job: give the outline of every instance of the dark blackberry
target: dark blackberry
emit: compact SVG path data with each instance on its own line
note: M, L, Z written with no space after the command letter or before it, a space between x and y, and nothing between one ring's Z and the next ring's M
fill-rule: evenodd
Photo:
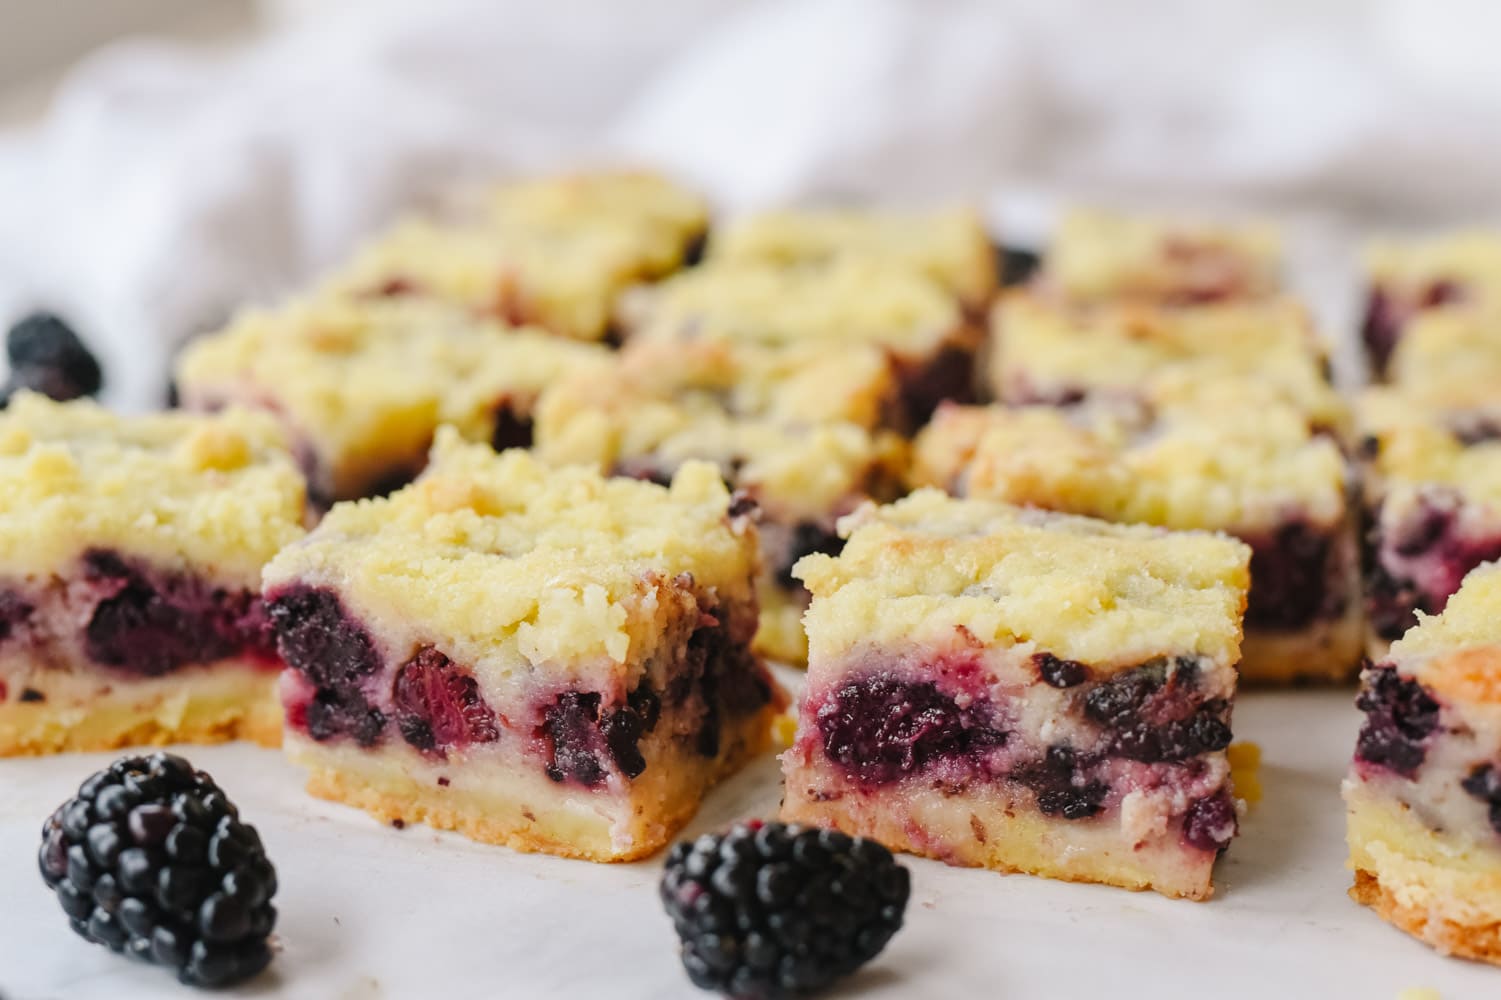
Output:
M1420 683L1413 679L1401 677L1393 667L1384 665L1368 669L1363 678L1363 686L1355 705L1367 715L1358 737L1356 755L1360 760L1387 768L1406 777L1412 777L1425 761L1427 739L1438 726L1440 719L1440 705Z
M257 975L273 958L268 939L277 915L270 901L277 889L276 875L254 828L239 821L237 809L210 777L179 757L160 752L147 757L126 757L90 777L44 824L39 855L40 871L79 935L128 956L171 968L185 985L222 987Z
M802 585L792 574L792 569L802 557L812 554L824 554L836 556L842 551L845 542L835 532L814 521L801 521L794 526L784 562L777 574L778 583L785 589L794 589Z
M1079 685L1089 678L1090 672L1086 665L1077 661L1062 659L1050 653L1040 652L1032 656L1032 662L1044 682L1055 688L1067 688Z
M1501 770L1489 763L1476 766L1461 783L1463 790L1487 806L1489 822L1499 835L1501 832Z
M69 325L51 313L37 312L24 318L11 327L7 336L7 351L12 372L7 390L26 388L42 393L56 400L63 401L97 394L102 384L102 373L98 362Z
M804 996L829 985L874 958L901 926L910 891L910 875L881 844L835 831L750 820L723 833L678 843L669 853L659 893L680 937L682 963L694 985L745 1000L775 1000Z

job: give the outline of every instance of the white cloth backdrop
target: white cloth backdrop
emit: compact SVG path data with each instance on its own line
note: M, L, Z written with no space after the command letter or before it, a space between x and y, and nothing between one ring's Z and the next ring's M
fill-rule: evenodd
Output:
M1501 216L1501 62L1494 57L1501 5L1427 0L986 2L958 0L479 0L350 4L223 57L139 42L119 44L80 65L39 128L0 138L0 318L42 304L70 315L105 356L113 401L140 407L158 399L171 349L191 332L220 323L239 302L277 297L338 257L386 217L459 178L618 158L660 164L705 187L726 210L803 197L976 198L1024 231L1038 224L1059 192L1154 204L1225 205L1333 219L1436 225Z

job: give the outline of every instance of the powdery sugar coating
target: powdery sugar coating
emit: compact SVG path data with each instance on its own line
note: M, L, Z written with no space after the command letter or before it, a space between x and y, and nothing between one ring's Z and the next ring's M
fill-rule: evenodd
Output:
M1250 552L1246 546L1227 537L1112 524L974 500L957 500L926 488L888 507L866 507L840 523L848 540L840 557L806 556L794 570L816 598L807 616L811 659L832 659L854 646L907 643L950 644L956 632L968 633L980 646L1034 644L1037 649L1105 671L1128 668L1161 655L1198 654L1231 664L1238 658Z
M796 209L764 212L718 228L711 241L709 257L714 262L802 265L846 257L869 258L923 274L940 284L968 308L981 310L996 290L998 279L993 246L976 211L959 208L927 211L902 211L863 209Z
M712 465L690 462L679 471L670 490L628 479L605 479L581 466L549 471L526 452L510 451L498 457L485 445L466 445L451 428L440 430L429 469L414 484L386 498L337 505L303 543L285 549L265 570L268 593L290 583L337 585L343 597L363 614L419 627L447 641L444 652L460 663L510 673L545 664L549 670L613 669L652 648L657 636L652 591L641 582L691 573L698 587L716 591L722 604L752 603L751 581L756 565L754 530L726 513L730 496Z
M1136 299L1147 301L1187 302L1265 297L1275 293L1281 285L1281 240L1276 230L1262 224L1220 225L1116 214L1097 210L1074 210L1066 215L1045 259L1044 285L1066 299L1084 301Z
M255 588L262 564L302 534L304 487L279 428L272 418L236 409L212 416L169 413L122 418L86 401L59 404L25 391L14 397L0 418L0 504L7 514L0 522L0 565L11 578L30 577L40 582L74 576L83 546L126 553L164 572L212 569L214 585Z

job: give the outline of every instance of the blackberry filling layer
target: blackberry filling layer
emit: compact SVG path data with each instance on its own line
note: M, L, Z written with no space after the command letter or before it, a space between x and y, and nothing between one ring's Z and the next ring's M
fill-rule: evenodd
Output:
M1426 759L1428 739L1439 725L1440 706L1431 694L1415 680L1402 677L1392 666L1382 665L1368 670L1355 705L1367 714L1357 741L1356 756L1358 760L1386 768L1408 778L1413 777Z
M1369 295L1361 328L1361 336L1374 372L1378 375L1385 374L1405 325L1420 311L1464 300L1465 291L1462 285L1446 280L1440 280L1430 284L1413 297L1397 296L1380 287L1374 288Z
M1466 575L1477 566L1501 557L1501 537L1474 539L1459 533L1464 500L1450 491L1430 490L1423 495L1415 511L1400 522L1389 523L1378 508L1364 540L1363 553L1367 612L1373 632L1383 640L1395 640L1416 623L1416 611L1432 614L1441 612Z
M1476 767L1461 783L1464 790L1487 806L1489 822L1498 835L1501 835L1501 770L1492 764L1484 764Z
M109 550L95 549L84 554L84 578L104 596L96 604L84 631L84 647L92 660L135 676L159 677L190 664L205 664L232 657L253 657L275 665L275 649L261 596L251 591L229 591L192 576L156 573ZM7 613L5 629L8 635L14 619ZM12 605L10 612L19 613L25 602Z
M963 403L973 402L975 398L975 351L959 346L949 346L942 349L934 356L919 363L904 363L899 366L903 411L914 428L927 423L940 403L947 401Z
M777 583L789 590L801 590L801 585L792 575L792 569L802 557L814 553L837 555L842 550L844 542L837 534L824 525L811 521L801 521L793 527L785 556L776 575Z
M1347 597L1341 587L1329 585L1336 576L1334 562L1336 554L1331 534L1301 520L1284 523L1270 538L1246 539L1252 547L1251 572L1252 581L1245 618L1247 627L1282 630L1302 629L1317 621L1340 618L1346 611Z

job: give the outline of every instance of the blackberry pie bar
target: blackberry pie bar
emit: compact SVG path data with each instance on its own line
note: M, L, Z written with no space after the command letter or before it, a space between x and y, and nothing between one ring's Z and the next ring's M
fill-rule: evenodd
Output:
M176 413L135 417L117 417L87 401L59 404L22 391L0 415L0 487L5 515L0 521L0 756L246 738L274 747L281 738L281 715L274 691L281 666L259 591L261 568L280 548L303 534L304 486L274 419L238 409L211 416Z
M707 263L633 292L622 300L620 322L625 338L683 342L719 340L770 347L817 343L834 350L869 345L885 351L895 364L905 416L912 425L923 423L941 399L974 397L974 359L984 333L968 319L953 295L936 281L910 269L863 257L847 257L797 268L748 263Z
M1501 567L1491 564L1473 571L1439 616L1425 617L1364 674L1358 705L1365 714L1349 776L1344 784L1353 885L1349 895L1394 925L1443 953L1501 965L1501 613Z
M1364 264L1369 287L1361 334L1372 373L1383 376L1390 360L1414 319L1454 305L1496 304L1501 297L1501 233L1468 231L1408 242L1390 240L1374 243L1366 249Z
M620 294L635 284L657 279L683 265L702 243L709 219L702 200L651 174L603 174L526 182L501 188L452 218L412 218L399 223L372 243L328 280L325 290L367 298L424 296L441 299L520 325L537 325L563 337L594 341L613 337L612 314Z
M847 257L868 258L928 276L953 294L970 315L982 317L999 285L994 247L977 213L968 209L905 211L861 209L790 209L760 213L718 228L709 248L709 259L715 263L750 263L805 267Z
M1255 683L1349 680L1360 661L1363 644L1358 557L1345 458L1332 440L1310 432L1306 419L1293 407L1264 399L1254 384L1229 382L1205 393L1211 404L1159 405L1123 415L1091 408L943 406L916 441L912 473L914 485L938 486L956 495L1017 503L1126 523L1146 523L1174 529L1220 530L1251 546L1251 585L1246 614L1241 679Z
M1373 656L1418 622L1417 612L1438 614L1469 571L1481 563L1501 557L1501 404L1496 399L1495 382L1455 381L1426 388L1384 387L1368 390L1359 401L1357 412L1365 471L1366 532L1364 558L1367 610Z
M622 478L606 479L580 466L551 470L519 448L500 454L442 429L429 467L414 483L386 498L336 505L305 540L282 551L265 572L265 596L287 670L281 684L290 756L311 771L310 792L362 808L384 821L418 821L510 847L602 861L635 859L656 851L692 815L708 788L768 746L770 721L784 705L783 696L749 645L756 628L754 525L735 506L713 465L686 463L667 486Z
M835 521L867 498L892 499L899 493L906 444L894 433L879 429L897 403L897 380L885 352L865 344L836 350L814 343L781 348L714 340L675 343L648 339L629 342L614 367L578 373L546 391L538 407L537 454L552 464L585 463L607 473L667 482L684 461L713 461L728 484L758 507L762 562L760 579L761 623L756 645L766 656L801 664L807 654L801 619L807 594L790 573L794 562L810 551L838 551Z
M1238 829L1227 755L1250 552L1242 543L1220 536L1115 524L921 491L886 508L866 507L841 523L849 538L840 556L808 555L794 570L814 594L807 620L811 659L795 743L784 755L784 820L829 826L953 864L1158 891L1168 896L1204 899L1211 895L1211 866Z
M533 407L542 389L571 371L607 366L610 355L602 346L567 342L533 329L511 328L438 301L417 298L365 300L326 298L244 313L224 331L193 342L179 360L177 382L184 407L208 411L231 402L270 410L287 426L317 506L386 492L409 480L422 468L437 425L451 422L473 439L490 441L496 449L530 445Z
M1219 386L1232 381L1252 382L1273 396L1302 410L1314 430L1339 435L1348 430L1348 408L1329 381L1329 356L1302 307L1288 300L1169 308L1133 305L1101 306L1085 310L1053 303L1028 293L1005 295L993 314L993 336L997 345L989 360L990 389L995 398L1011 405L1040 404L1068 406L1087 403L1136 408L1156 398L1197 396L1210 403Z
M1282 255L1280 238L1274 227L1258 224L1218 224L1120 214L1101 210L1078 209L1066 214L1050 246L1036 284L1047 294L1073 303L1103 303L1127 301L1173 305L1262 299L1275 295L1281 288Z

